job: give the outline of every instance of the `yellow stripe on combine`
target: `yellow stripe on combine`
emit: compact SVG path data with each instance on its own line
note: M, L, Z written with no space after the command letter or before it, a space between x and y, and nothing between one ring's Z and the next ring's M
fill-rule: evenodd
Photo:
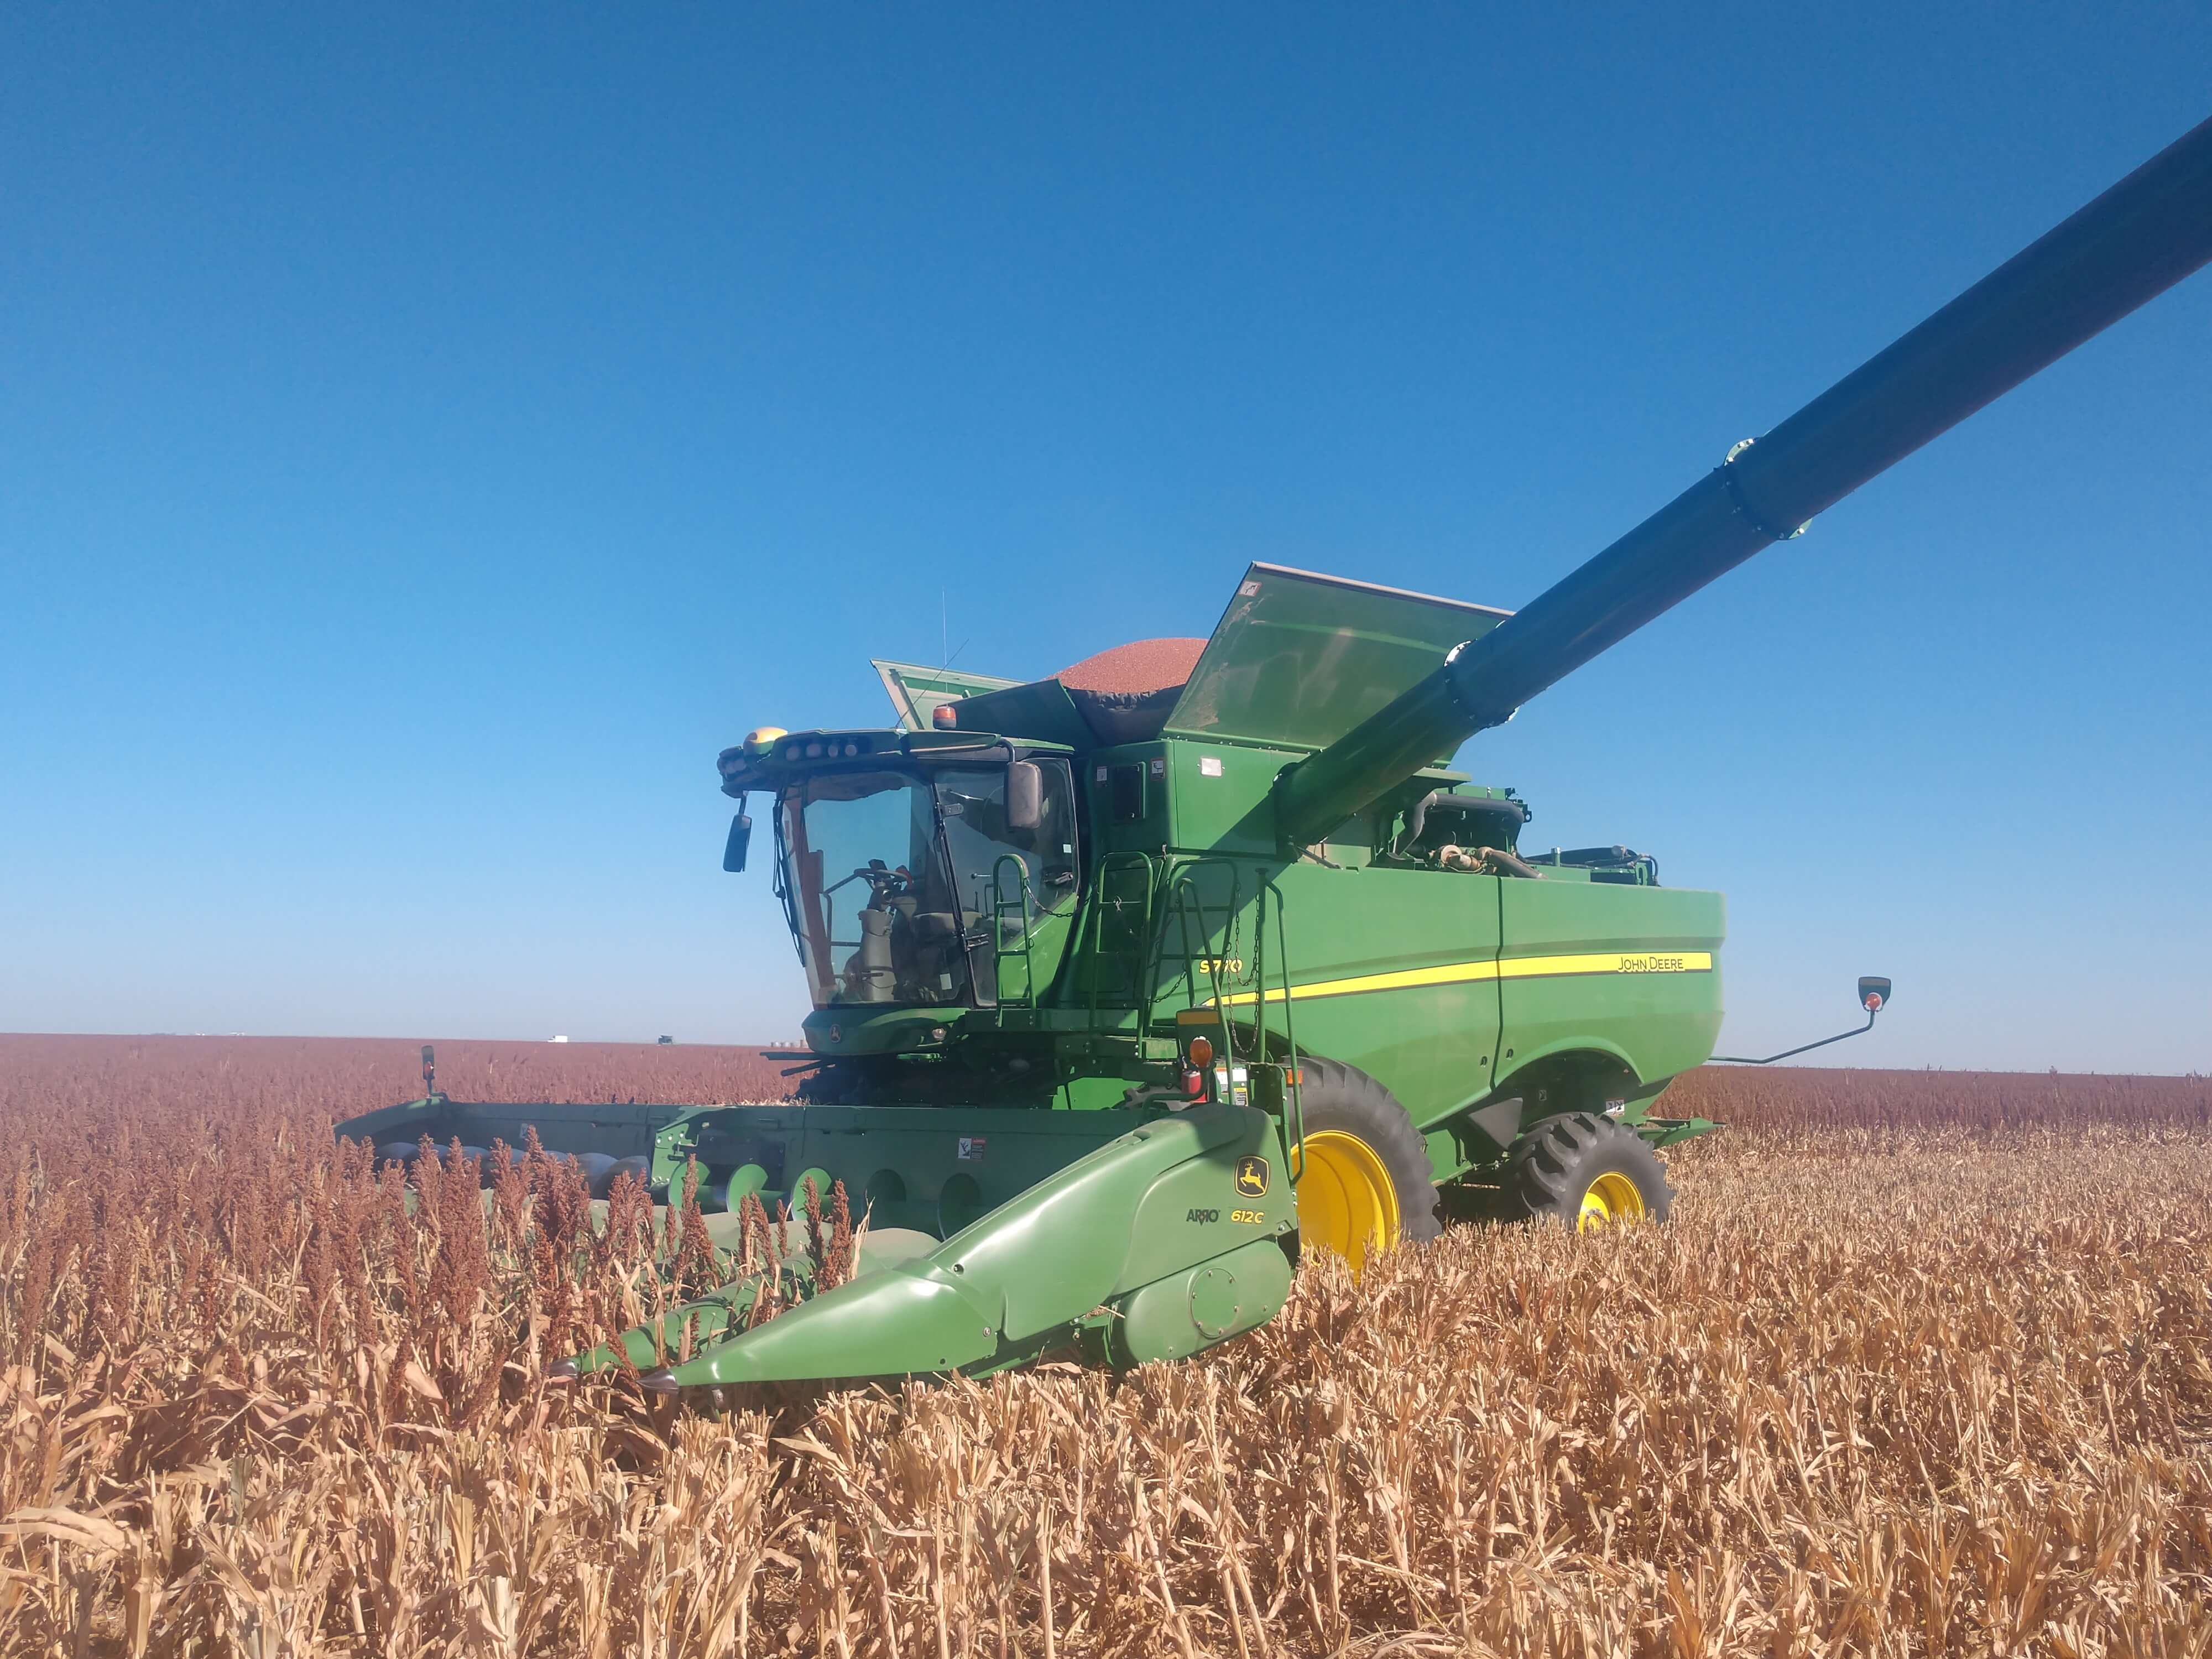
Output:
M1607 974L1662 974L1711 972L1713 960L1710 951L1608 952L1519 957L1455 963L1314 982L1291 988L1291 995L1298 1000L1367 993L1499 980ZM1259 1000L1255 993L1239 993L1224 999L1228 1006L1249 1005ZM1279 988L1266 992L1268 1003L1281 1003L1285 993Z

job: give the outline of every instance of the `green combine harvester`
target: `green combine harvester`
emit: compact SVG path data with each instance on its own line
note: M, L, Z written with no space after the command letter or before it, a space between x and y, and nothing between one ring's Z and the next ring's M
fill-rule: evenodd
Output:
M854 1276L817 1296L797 1246L771 1292L793 1305L755 1324L760 1273L556 1369L562 1376L635 1364L653 1389L993 1370L1066 1351L1115 1366L1185 1357L1264 1323L1283 1305L1299 1249L1334 1250L1358 1268L1373 1251L1435 1236L1444 1212L1553 1218L1584 1228L1667 1213L1661 1148L1716 1126L1659 1109L1669 1079L1709 1060L1721 1022L1722 897L1662 886L1655 860L1625 846L1534 851L1523 800L1447 768L1459 746L1581 665L2212 258L2212 122L2204 123L1516 613L1256 563L1206 641L1146 641L1028 684L878 663L899 720L882 730L758 730L720 757L721 788L739 802L724 867L754 860L750 797L769 803L772 874L812 998L792 1103L717 1106L463 1103L435 1092L338 1126L402 1159L426 1146L541 1144L580 1162L598 1195L626 1173L669 1204L696 1168L706 1210L797 1214L842 1188L866 1223ZM1861 981L1869 1027L1889 986Z

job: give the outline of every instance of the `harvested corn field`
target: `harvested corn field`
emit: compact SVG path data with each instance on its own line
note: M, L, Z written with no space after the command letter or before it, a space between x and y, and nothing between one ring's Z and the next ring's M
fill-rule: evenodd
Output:
M1461 1229L1352 1280L1332 1263L1307 1261L1283 1317L1190 1365L1110 1376L1055 1369L975 1382L740 1399L658 1414L629 1382L571 1388L540 1380L560 1345L650 1309L661 1274L649 1225L589 1231L541 1171L483 1203L459 1188L410 1206L396 1178L327 1148L328 1119L404 1091L409 1047L334 1082L331 1047L293 1045L298 1075L250 1044L0 1038L0 1118L9 1157L0 1284L0 1646L11 1652L899 1655L2003 1652L2201 1654L2212 1650L2212 1088L2199 1081L1822 1073L1694 1077L1695 1105L1747 1126L1676 1152L1669 1224L1596 1236ZM553 1065L607 1063L587 1050L545 1060L526 1093L584 1092Z

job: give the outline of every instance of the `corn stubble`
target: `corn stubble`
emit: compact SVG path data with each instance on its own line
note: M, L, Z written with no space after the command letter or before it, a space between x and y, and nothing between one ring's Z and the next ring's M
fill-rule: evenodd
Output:
M13 1164L0 1205L0 1650L96 1654L1022 1655L2212 1653L2212 1145L2204 1085L2176 1084L2163 1121L2083 1089L2070 1118L2041 1078L2027 1127L1964 1128L1985 1085L1952 1077L1806 1077L1808 1128L1786 1123L1790 1078L1760 1079L1762 1123L1678 1152L1668 1225L1595 1237L1475 1229L1388 1259L1356 1284L1334 1263L1309 1261L1279 1320L1194 1364L1114 1377L1060 1367L976 1382L751 1396L671 1414L623 1378L582 1389L543 1382L545 1363L670 1304L670 1281L728 1271L657 1236L640 1194L625 1194L603 1233L564 1170L525 1154L498 1170L487 1206L470 1174L422 1166L418 1196L323 1139L324 1110L226 1097L186 1072L167 1090L24 1066L0 1088ZM1838 1123L1856 1088L1869 1128Z

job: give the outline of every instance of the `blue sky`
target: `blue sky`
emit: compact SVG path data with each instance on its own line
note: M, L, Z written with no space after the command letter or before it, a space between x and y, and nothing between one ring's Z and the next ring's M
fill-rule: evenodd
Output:
M789 1036L804 994L763 876L724 877L714 755L752 726L881 721L868 655L902 656L1028 677L1132 636L1206 632L1252 557L1516 606L2204 116L2212 17L2202 6L1557 9L1540 18L1450 8L302 8L9 7L0 17L0 1029L723 1039ZM1627 841L1730 899L1728 1048L1784 1044L1845 1024L1852 975L1890 972L1899 995L1877 1036L1831 1054L1869 1065L2212 1070L2206 622L2212 611L2212 276L2173 291L1470 744L1462 764L1533 799L1534 844Z

